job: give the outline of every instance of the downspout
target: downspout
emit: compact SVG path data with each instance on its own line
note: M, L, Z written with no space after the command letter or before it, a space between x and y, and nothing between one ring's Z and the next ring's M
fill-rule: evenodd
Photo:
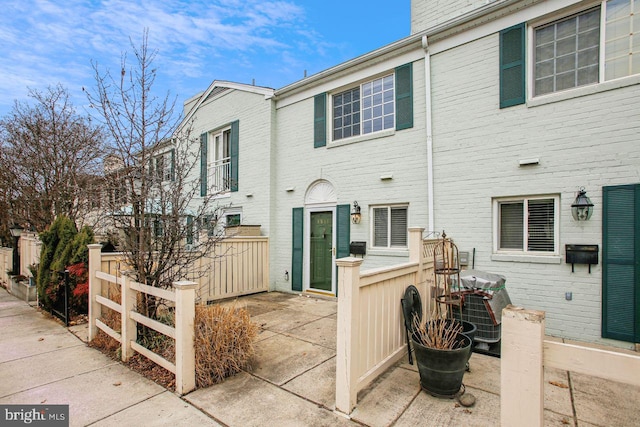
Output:
M427 166L428 222L428 232L435 232L434 219L434 199L433 168L433 145L432 122L431 78L431 73L430 54L428 50L428 44L427 37L425 34L422 38L422 47L425 53L424 62L425 60L425 99L426 121L427 153Z

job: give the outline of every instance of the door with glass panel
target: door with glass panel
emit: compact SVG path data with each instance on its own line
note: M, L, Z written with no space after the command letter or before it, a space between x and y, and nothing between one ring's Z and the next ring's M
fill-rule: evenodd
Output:
M213 134L210 151L209 168L209 182L211 182L215 191L219 193L229 191L231 180L230 157L230 139L231 129L228 128Z
M333 214L330 210L320 212L310 212L310 250L309 289L314 290L332 292L332 270L333 248Z

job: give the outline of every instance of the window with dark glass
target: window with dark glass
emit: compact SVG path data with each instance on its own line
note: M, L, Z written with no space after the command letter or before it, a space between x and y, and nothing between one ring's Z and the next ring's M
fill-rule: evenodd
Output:
M498 249L529 252L556 252L556 244L555 227L556 223L555 200L551 198L531 199L499 202L498 235Z
M373 218L372 237L373 247L380 248L407 248L407 206L384 206L382 207L374 207L372 210Z
M336 94L332 97L333 125L333 140L339 140L363 134L367 134L393 128L395 124L395 85L394 74L366 82L355 88Z

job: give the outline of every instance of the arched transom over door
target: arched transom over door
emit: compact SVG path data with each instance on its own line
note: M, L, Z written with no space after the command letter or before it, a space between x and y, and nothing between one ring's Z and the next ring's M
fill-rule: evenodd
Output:
M322 204L325 205L334 206L337 202L337 198L335 190L332 184L325 180L319 180L310 185L305 196L305 204L306 206Z

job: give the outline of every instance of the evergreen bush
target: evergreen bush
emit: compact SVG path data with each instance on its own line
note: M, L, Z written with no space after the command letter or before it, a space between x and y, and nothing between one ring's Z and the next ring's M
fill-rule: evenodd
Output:
M88 313L88 278L86 269L88 264L88 249L87 245L93 242L94 238L92 230L85 226L79 233L74 223L71 219L65 216L58 216L47 230L40 234L40 239L42 243L41 255L36 278L37 290L41 303L47 310L51 310L54 306L64 295L64 271L69 269L70 277L70 310L77 314Z

